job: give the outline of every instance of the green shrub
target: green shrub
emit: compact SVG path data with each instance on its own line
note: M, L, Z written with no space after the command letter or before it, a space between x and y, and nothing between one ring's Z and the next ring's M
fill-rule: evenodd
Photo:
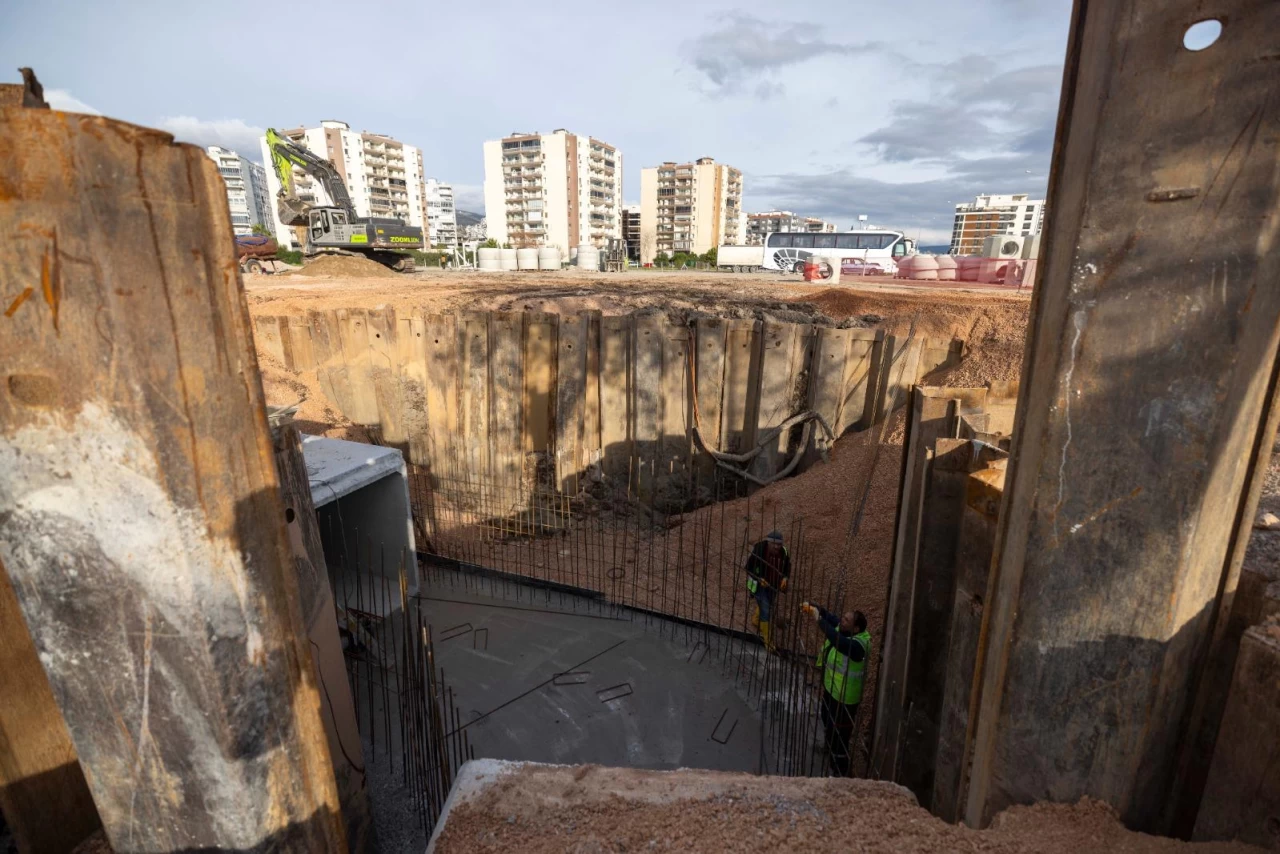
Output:
M284 247L278 247L276 255L277 260L293 265L301 265L303 262L302 252L285 249Z

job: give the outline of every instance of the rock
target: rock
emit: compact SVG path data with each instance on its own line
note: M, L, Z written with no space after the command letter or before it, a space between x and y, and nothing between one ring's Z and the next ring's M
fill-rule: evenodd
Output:
M1280 517L1273 513L1267 512L1260 515L1255 522L1254 528L1265 530L1275 530L1280 529Z

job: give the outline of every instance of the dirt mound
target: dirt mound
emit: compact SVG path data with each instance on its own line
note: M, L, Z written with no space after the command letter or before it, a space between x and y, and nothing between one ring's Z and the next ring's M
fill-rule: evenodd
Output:
M295 275L319 277L372 278L376 277L393 278L399 275L381 264L361 256L331 255L323 255L305 264Z

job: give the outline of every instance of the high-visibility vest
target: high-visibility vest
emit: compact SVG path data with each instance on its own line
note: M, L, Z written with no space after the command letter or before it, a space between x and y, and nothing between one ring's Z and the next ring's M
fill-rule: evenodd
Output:
M748 570L747 591L753 595L758 591L760 576ZM753 551L749 561L749 566L754 568L759 564L765 563L763 558L757 559ZM789 558L789 552L787 547L783 546L782 550L784 558Z
M866 661L869 656L870 637L869 632L865 630L853 637L862 646L864 653L862 661L854 661L842 653L826 639L816 662L824 668L823 684L827 692L839 702L848 705L860 703L862 695Z

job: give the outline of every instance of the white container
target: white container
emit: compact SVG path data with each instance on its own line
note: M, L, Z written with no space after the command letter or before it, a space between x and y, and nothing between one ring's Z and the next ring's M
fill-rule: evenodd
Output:
M578 247L577 262L577 266L581 269L585 270L598 271L600 268L600 251L591 245L582 245Z
M939 277L939 265L935 256L925 255L916 255L912 263L910 273L910 279L917 280L936 281Z
M538 269L543 270L559 270L561 267L561 254L558 247L545 247L537 249L537 257Z
M502 271L515 271L519 269L518 262L517 250L504 248L499 250L500 254L500 263Z
M537 270L539 267L539 250L536 248L521 248L517 250L517 266L519 270Z
M500 250L496 248L482 247L477 250L477 265L479 270L486 271L501 271Z
M938 255L936 261L938 266L937 277L938 281L956 281L958 266L956 259L950 255Z

